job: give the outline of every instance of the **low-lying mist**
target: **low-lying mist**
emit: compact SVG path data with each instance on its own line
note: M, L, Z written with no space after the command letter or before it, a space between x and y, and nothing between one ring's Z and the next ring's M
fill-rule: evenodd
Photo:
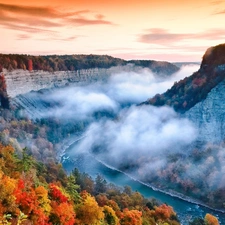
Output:
M76 148L76 152L92 152L99 159L117 168L123 168L123 166L130 166L136 169L145 166L146 163L152 162L151 166L154 167L164 166L167 156L176 153L178 153L195 140L197 132L192 123L186 119L180 118L170 107L162 107L158 108L151 106L133 106L131 107L120 111L117 120L104 120L92 123L86 133L86 137L80 142Z
M162 93L172 86L174 82L180 80L196 71L200 67L197 65L190 65L183 67L176 73L171 76L160 77L153 73L148 69L143 69L138 72L121 72L113 75L105 82L98 82L86 85L84 84L80 84L72 85L68 87L60 89L57 89L50 93L45 97L45 101L50 102L55 102L54 107L42 112L42 117L49 117L53 116L59 118L66 118L80 120L91 120L95 112L104 111L110 112L110 113L115 115L119 113L119 111L125 107L140 103L144 101L158 93Z

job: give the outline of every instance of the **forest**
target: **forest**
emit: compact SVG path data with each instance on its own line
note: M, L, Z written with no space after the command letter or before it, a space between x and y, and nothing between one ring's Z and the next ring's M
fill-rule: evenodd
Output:
M172 207L165 204L160 204L154 199L145 199L139 192L133 192L127 185L122 189L106 182L104 178L99 175L93 180L87 173L81 173L75 168L70 175L66 175L61 165L56 163L49 163L45 164L35 159L27 153L27 149L25 147L20 154L16 153L13 147L9 145L5 146L1 143L0 151L0 224L22 224L27 225L35 224L46 225L51 224L74 225L96 224L103 225L142 225L180 225L178 219ZM196 225L200 224L207 225L219 225L217 218L207 213L204 218L196 218L189 225Z
M162 62L151 60L129 60L127 61L119 58L115 58L107 55L60 55L36 56L28 55L8 54L0 54L0 72L2 71L2 67L10 71L17 69L30 70L28 71L36 70L40 70L52 72L57 71L74 71L82 69L99 68L109 68L115 66L124 66L130 64L137 66L149 68L155 73L160 74L166 74L170 75L178 71L180 69L173 64L166 62Z

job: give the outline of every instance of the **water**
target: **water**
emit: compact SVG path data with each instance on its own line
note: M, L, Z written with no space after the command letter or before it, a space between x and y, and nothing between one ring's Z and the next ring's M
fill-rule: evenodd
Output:
M154 189L151 187L142 183L141 182L130 177L130 176L108 166L94 158L93 156L86 153L85 155L80 154L78 155L74 154L70 149L63 157L63 165L65 169L69 172L76 167L82 172L86 172L87 173L94 177L98 174L102 175L107 181L112 183L118 186L123 186L127 185L131 187L133 191L137 191L141 193L144 197L149 198L154 198L158 200L163 203L167 203L167 204L172 206L176 212L179 219L182 225L188 225L190 220L191 222L195 217L199 217L204 218L205 214L209 213L215 216L219 219L220 225L225 225L225 214L208 208L192 202L173 196L168 193L165 193L159 190Z

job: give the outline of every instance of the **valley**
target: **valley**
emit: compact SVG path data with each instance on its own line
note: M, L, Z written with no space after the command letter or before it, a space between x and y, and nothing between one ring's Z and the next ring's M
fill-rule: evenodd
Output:
M11 124L1 128L1 141L10 142L21 152L21 147L28 147L30 153L40 160L48 162L52 160L63 159L64 168L70 170L71 162L77 162L71 165L94 176L101 174L111 182L121 185L120 180L126 180L134 190L141 183L147 184L138 188L138 191L144 189L143 195L149 197L147 193L152 193L151 197L160 197L161 193L153 190L149 186L162 191L162 202L166 201L177 209L183 224L188 224L185 218L194 216L203 217L203 213L217 214L222 225L224 221L224 214L199 206L203 205L224 212L224 191L225 187L224 178L224 161L225 157L224 144L224 107L221 103L224 98L224 79L223 60L217 63L214 57L218 57L218 51L225 56L225 51L221 51L222 46L217 46L211 56L211 62L204 56L202 65L185 65L179 69L171 64L163 63L156 63L159 67L155 70L146 62L129 61L127 65L123 60L121 65L106 66L108 68L87 68L78 70L54 71L40 71L33 68L24 71L20 68L2 68L7 88L1 92L2 96L6 90L12 112L1 110L6 114L2 122ZM188 213L183 214L183 208L179 212L179 198L169 197L163 193L181 196L199 203L193 204L181 200ZM25 133L18 133L18 128L23 125L16 121L14 117L24 120ZM85 169L92 160L93 168ZM170 66L173 72L167 73ZM5 130L8 126L9 134ZM197 206L197 210L192 211Z

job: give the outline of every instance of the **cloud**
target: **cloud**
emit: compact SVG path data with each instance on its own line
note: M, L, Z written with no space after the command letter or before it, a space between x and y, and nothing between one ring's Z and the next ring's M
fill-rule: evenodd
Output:
M92 12L88 10L83 10L79 11L69 12L60 11L54 8L50 7L42 7L30 6L18 5L4 4L0 3L0 16L1 26L6 28L15 30L18 25L18 30L22 30L25 32L29 32L29 30L36 29L43 31L47 28L47 32L52 29L64 26L64 27L77 26L100 25L113 25L112 22L104 19L104 15L98 14L96 15ZM24 28L25 29L19 29Z
M224 3L224 1L213 1L209 3L212 5L219 5Z
M139 36L138 41L144 43L155 44L168 46L166 45L173 45L174 43L178 43L186 40L190 40L203 39L207 40L224 39L225 37L225 30L223 29L211 29L203 32L195 33L172 33L165 29L156 28L152 28L152 29L147 30L147 32Z
M56 33L55 32L54 37L48 37L40 38L36 38L36 40L43 41L47 41L47 40L51 41L55 40L53 41L63 41L67 42L68 40L68 42L76 40L76 39L81 36L77 36L63 37L61 37ZM32 38L32 35L26 34L19 34L18 36L17 34L17 39L20 40L27 40ZM49 32L52 34L53 34L53 32ZM58 36L60 37L57 37ZM48 53L49 55L49 52Z
M225 14L225 10L222 10L218 11L212 14L214 15L218 15Z

